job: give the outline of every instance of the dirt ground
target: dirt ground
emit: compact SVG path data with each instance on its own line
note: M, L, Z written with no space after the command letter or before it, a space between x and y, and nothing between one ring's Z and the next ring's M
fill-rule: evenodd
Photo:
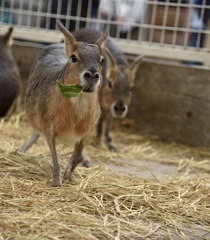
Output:
M104 143L98 144L92 135L88 141L86 151L91 160L90 169L79 166L75 172L77 180L74 184L65 183L60 190L51 187L52 169L52 164L48 148L45 140L42 136L34 146L24 155L18 155L17 150L32 133L32 129L28 123L24 114L19 114L6 121L1 119L0 126L0 194L1 198L0 211L0 239L137 239L210 239L210 149L194 148L174 143L164 143L156 136L149 136L144 131L135 129L133 120L126 120L121 123L114 123L111 133L114 143L118 150L117 152L109 152ZM69 203L72 207L77 200L68 199L67 192L76 192L79 187L80 200L85 193L88 204L84 202L85 211L79 204L78 222L73 224L71 219L67 220L63 205ZM96 196L100 193L102 198L107 190L106 198L115 195L115 200L127 195L132 187L135 187L129 195L131 199L125 204L131 204L130 208L123 212L117 208L111 208L103 197L103 202L95 203ZM73 149L71 144L58 143L57 148L63 173L67 160ZM101 217L105 223L96 226L92 223L85 223L80 220L87 215L87 204L91 217L98 221ZM41 206L36 202L38 192L47 198L42 199L43 203L52 203L52 209L43 208L40 213ZM141 195L134 195L138 188L144 189L146 185L151 192L141 191ZM55 224L58 223L58 230L54 231L57 225L51 231L48 223ZM169 190L167 195L160 195L162 187ZM171 193L180 192L174 199L170 200ZM71 208L67 215L73 214L76 210ZM55 219L50 219L55 210L57 214ZM108 221L112 217L119 223L115 226L114 220ZM175 207L179 205L178 209L174 218ZM134 207L137 201L144 201L139 203L138 207ZM164 209L159 207L165 201ZM58 194L62 200L57 202ZM141 209L138 217L134 216ZM49 214L49 220L45 223L46 218ZM90 193L94 186L94 194ZM94 210L94 203L98 210ZM159 206L157 211L155 205ZM109 223L105 228L107 220ZM110 224L110 229L106 227Z

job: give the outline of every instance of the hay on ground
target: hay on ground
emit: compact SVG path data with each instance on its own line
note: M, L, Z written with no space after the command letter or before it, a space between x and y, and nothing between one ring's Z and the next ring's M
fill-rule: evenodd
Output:
M92 138L87 147L87 151L94 163L90 168L78 167L74 173L78 180L73 184L66 181L60 189L51 187L52 164L50 154L44 138L41 138L25 155L18 155L17 150L30 135L32 130L27 121L24 114L19 114L6 121L2 120L0 124L0 197L0 239L110 239L210 239L210 192L209 163L210 153L208 149L191 148L175 144L165 144L157 139L150 140L147 136L130 132L114 131L113 135L119 151L118 153L109 153L104 146L94 146ZM141 160L158 162L177 165L178 174L173 176L144 178L132 174L131 168L139 165L132 165L132 160ZM64 169L73 148L58 143L58 150L61 168ZM122 166L126 168L125 174L120 173L109 166L113 165L118 166L118 159L124 159Z

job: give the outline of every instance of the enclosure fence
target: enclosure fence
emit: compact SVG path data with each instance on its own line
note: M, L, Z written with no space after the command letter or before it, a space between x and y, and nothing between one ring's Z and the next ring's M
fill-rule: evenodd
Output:
M60 19L69 30L73 30L83 28L91 28L103 31L104 29L108 30L119 46L125 53L137 55L141 54L150 57L165 58L174 60L202 62L210 67L210 0L164 0L114 0L33 0L0 0L0 30L1 34L7 30L8 26L15 27L14 36L17 42L24 44L29 41L31 44L38 43L46 43L59 42L62 38L56 27L56 20Z

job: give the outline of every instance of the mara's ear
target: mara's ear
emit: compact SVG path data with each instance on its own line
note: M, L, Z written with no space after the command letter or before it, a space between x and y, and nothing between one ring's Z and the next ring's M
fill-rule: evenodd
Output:
M74 36L65 28L61 22L62 21L57 20L57 25L59 29L64 36L66 47L66 51L68 55L71 55L73 51L73 45L77 42Z
M114 59L112 55L107 47L103 47L102 50L103 54L107 57L106 58L108 64L106 73L106 78L109 79L111 75L111 72L115 70L114 69L118 68L117 67L116 61Z
M140 56L138 57L130 64L126 70L129 71L130 75L130 77L131 85L133 85L135 78L137 70L139 65L142 61L143 60L143 56Z
M103 47L102 50L103 54L107 57L108 65L111 67L115 67L117 65L115 61L116 60L114 60L112 55L107 47Z
M4 43L5 41L6 46L11 47L13 44L13 40L12 35L13 29L11 26L3 37Z
M107 30L105 30L102 36L97 40L95 44L99 46L99 48L103 48L105 44L109 34Z

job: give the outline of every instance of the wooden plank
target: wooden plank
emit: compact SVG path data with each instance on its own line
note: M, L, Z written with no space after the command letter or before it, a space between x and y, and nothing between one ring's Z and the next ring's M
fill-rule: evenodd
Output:
M157 134L164 140L170 142L178 142L193 146L210 146L210 69L194 68L150 62L143 62L138 71L134 89L132 104L129 115L136 120L140 126L143 126L153 134Z

